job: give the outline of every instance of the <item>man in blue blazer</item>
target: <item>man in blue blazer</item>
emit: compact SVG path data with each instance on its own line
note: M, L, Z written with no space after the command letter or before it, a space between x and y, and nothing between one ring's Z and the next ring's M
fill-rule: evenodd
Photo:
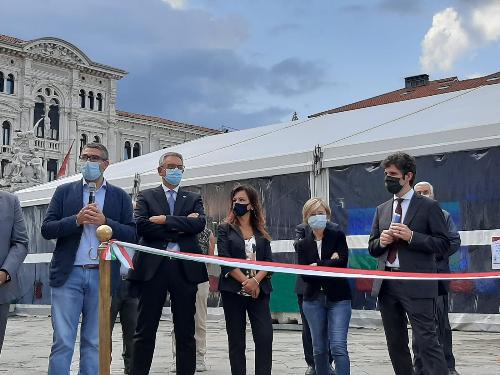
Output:
M80 161L83 179L62 185L57 188L49 205L41 230L43 238L57 240L50 267L51 305L52 324L54 331L48 371L49 375L65 375L70 373L70 367L74 349L80 315L82 319L80 334L80 375L98 375L98 321L99 263L97 252L99 241L96 236L96 227L105 224L113 229L113 238L122 241L133 242L137 239L131 199L125 191L106 182L102 174L109 164L108 151L103 145L96 143L88 143L82 151ZM119 270L114 270L114 274L119 276Z

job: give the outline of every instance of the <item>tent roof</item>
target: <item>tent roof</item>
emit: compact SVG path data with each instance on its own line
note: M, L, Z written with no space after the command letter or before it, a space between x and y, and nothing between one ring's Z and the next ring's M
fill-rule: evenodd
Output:
M205 137L111 165L104 174L108 181L127 190L132 189L134 173L141 173L141 189L159 184L159 179L156 170L160 156L167 151L179 152L184 156L186 169L183 185L191 185L310 171L312 167L312 152L316 145L321 145L324 152L323 166L327 167L377 161L394 151L405 150L414 156L496 146L500 135L500 85L490 85L473 89L333 114L291 122L271 125ZM16 192L24 206L43 204L47 203L58 185L80 179L81 174L69 177Z

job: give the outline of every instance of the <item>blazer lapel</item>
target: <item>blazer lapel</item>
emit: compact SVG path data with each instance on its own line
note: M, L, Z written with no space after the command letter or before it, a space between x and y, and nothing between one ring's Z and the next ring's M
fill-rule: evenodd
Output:
M380 216L381 227L384 228L388 229L389 228L392 221L393 211L393 199L392 199L388 201L384 203L384 204L381 208L381 218Z
M74 193L73 197L76 197L75 208L75 212L78 213L83 207L84 206L83 201L83 179L82 179L75 182L74 181L73 192Z
M418 210L418 208L422 202L422 197L421 197L417 194L414 193L412 199L411 199L404 219L403 223L408 226Z
M153 193L157 202L159 205L162 213L166 215L170 215L171 214L169 208L165 192L162 187L160 184L160 186L155 189L154 189Z

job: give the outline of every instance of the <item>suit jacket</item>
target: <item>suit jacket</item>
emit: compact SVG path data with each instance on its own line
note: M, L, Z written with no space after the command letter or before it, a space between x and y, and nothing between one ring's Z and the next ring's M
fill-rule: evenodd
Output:
M51 200L41 227L42 236L46 239L56 239L56 245L50 266L49 282L51 287L58 287L64 284L73 268L76 255L80 242L84 226L78 226L76 222L76 216L83 207L83 180L79 180L58 186ZM136 228L133 216L131 197L122 189L107 183L103 211L106 221L113 231L113 239L132 243L136 242ZM112 262L112 269L113 285L116 286L119 281L119 262Z
M20 295L20 291L18 275L18 271L26 256L28 251L28 238L26 228L19 201L16 195L1 191L0 193L0 269L4 269L9 273L11 280L0 286L0 304L9 303Z
M181 252L201 254L201 249L197 240L197 234L204 230L206 222L202 200L200 195L185 190L181 188L178 191L173 213L170 212L165 192L161 185L155 188L144 190L138 195L134 211L137 223L137 231L140 238L139 243L142 245L159 249L166 249L169 242L178 242ZM140 252L136 252L134 256L134 270L129 271L128 279L134 281L148 281L154 276L164 257ZM205 264L196 262L180 260L181 267L187 281L196 284L207 281L208 275ZM167 215L166 224L161 225L150 222L149 217L159 215ZM190 213L199 213L199 218L187 218Z
M437 268L439 273L450 273L449 261L449 257L456 253L460 247L461 243L461 239L455 224L452 219L451 215L444 209L443 212L448 230L448 235L450 242L450 246L446 254L441 255L440 253L436 255L437 264ZM449 291L449 281L441 280L438 283L438 291L439 295L447 295Z
M245 246L243 235L237 226L225 223L218 226L217 247L218 256L231 258L246 259ZM261 232L255 231L254 233L256 245L256 260L272 262L272 252L269 240L262 236ZM222 266L219 284L219 290L237 293L241 290L241 284L228 274L236 268ZM261 292L269 295L272 291L272 286L270 277L265 277L260 283Z
M325 228L321 248L321 259L319 256L317 246L313 232L309 225L304 225L304 238L297 241L296 247L298 255L298 263L302 265L308 265L316 262L320 266L346 268L348 263L348 249L345 235L337 224L332 223ZM303 294L304 300L310 300L317 297L322 289L330 301L338 301L351 299L351 294L348 282L345 278L322 277L301 275L301 277L305 283ZM331 259L334 252L338 253L340 259Z
M295 229L294 247L296 254L296 263L298 263L297 246L299 240L305 238L305 230L308 225L304 223L300 223L302 224L297 225ZM297 275L295 287L295 293L298 295L304 295L305 283L300 275ZM326 228L331 230L340 229L338 225L330 221L327 221Z
M447 228L442 210L437 202L421 195L414 194L410 202L403 222L414 232L410 243L401 240L398 245L398 254L401 272L423 272L432 273L437 272L435 256L446 254L450 245ZM385 269L389 246L381 247L380 242L380 234L391 225L393 210L393 199L391 199L377 207L369 242L369 251L371 255L378 258L378 270ZM413 298L433 298L437 296L438 286L437 281L406 281L408 295ZM372 291L372 296L377 296L383 280L376 279Z

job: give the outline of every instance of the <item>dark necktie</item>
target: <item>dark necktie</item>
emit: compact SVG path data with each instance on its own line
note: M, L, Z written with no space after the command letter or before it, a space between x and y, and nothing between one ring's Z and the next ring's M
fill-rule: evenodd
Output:
M389 245L389 251L388 256L387 258L388 262L392 263L396 260L398 249L398 240L396 240L396 241ZM397 198L397 205L394 213L399 215L399 217L397 217L391 222L397 223L401 223L402 215L402 204L403 198Z

